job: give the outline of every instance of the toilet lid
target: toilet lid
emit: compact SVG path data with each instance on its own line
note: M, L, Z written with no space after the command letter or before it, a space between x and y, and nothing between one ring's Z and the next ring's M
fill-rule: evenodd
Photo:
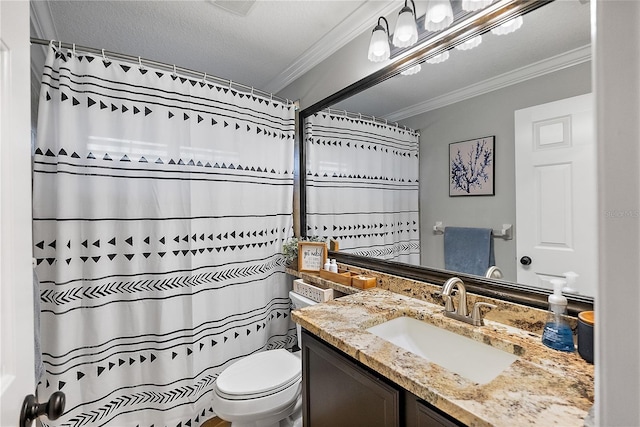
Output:
M286 388L299 381L301 377L301 360L283 348L253 354L234 363L225 369L219 376L216 382L217 391L221 396L249 398L254 398L277 392Z

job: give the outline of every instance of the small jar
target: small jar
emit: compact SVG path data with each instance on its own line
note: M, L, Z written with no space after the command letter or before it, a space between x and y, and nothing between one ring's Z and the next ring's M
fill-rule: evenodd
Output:
M585 311L578 314L578 323L577 332L578 344L577 342L578 352L583 359L589 363L594 363L594 311Z

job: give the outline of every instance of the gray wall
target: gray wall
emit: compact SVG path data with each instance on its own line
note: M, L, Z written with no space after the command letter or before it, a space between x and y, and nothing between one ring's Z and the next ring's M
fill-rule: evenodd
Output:
M371 34L368 30L353 40L290 84L278 93L279 96L300 101L300 108L304 109L350 85L366 77L387 65L389 62L375 63L370 62L367 57L369 43Z
M415 129L420 129L420 191L421 265L444 269L443 235L433 233L432 228L436 221L443 221L444 225L494 228L498 228L504 223L515 224L516 218L515 194L514 143L514 111L523 108L591 92L591 62L568 68L425 113L402 122ZM449 197L448 153L449 143L495 135L495 196ZM516 241L496 238L494 242L496 263L503 271L507 280L516 281Z

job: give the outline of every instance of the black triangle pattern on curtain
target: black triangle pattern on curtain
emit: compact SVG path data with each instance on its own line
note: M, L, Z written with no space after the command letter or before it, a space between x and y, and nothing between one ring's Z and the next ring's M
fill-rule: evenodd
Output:
M293 158L295 120L292 106L151 68L86 54L73 56L52 47L43 72L40 102L38 138L34 155L34 214L33 249L39 281L45 375L37 386L44 396L58 389L66 392L68 411L59 420L42 422L46 426L136 425L141 426L198 426L214 414L208 397L221 370L234 360L258 351L293 347L296 340L281 249L283 242L292 236Z
M361 255L416 264L420 261L418 202L419 194L419 142L417 133L397 126L381 124L370 120L320 113L311 116L305 123L307 154L307 234L334 238L340 241L341 251ZM335 158L340 158L341 169L351 171L343 173L326 167ZM342 201L339 205L325 202L338 197Z

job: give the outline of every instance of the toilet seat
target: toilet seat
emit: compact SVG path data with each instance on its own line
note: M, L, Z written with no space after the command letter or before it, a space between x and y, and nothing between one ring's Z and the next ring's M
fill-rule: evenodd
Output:
M289 388L301 381L301 359L284 349L278 349L253 354L233 363L222 372L216 381L216 394L226 400L245 400L256 399L273 395Z

